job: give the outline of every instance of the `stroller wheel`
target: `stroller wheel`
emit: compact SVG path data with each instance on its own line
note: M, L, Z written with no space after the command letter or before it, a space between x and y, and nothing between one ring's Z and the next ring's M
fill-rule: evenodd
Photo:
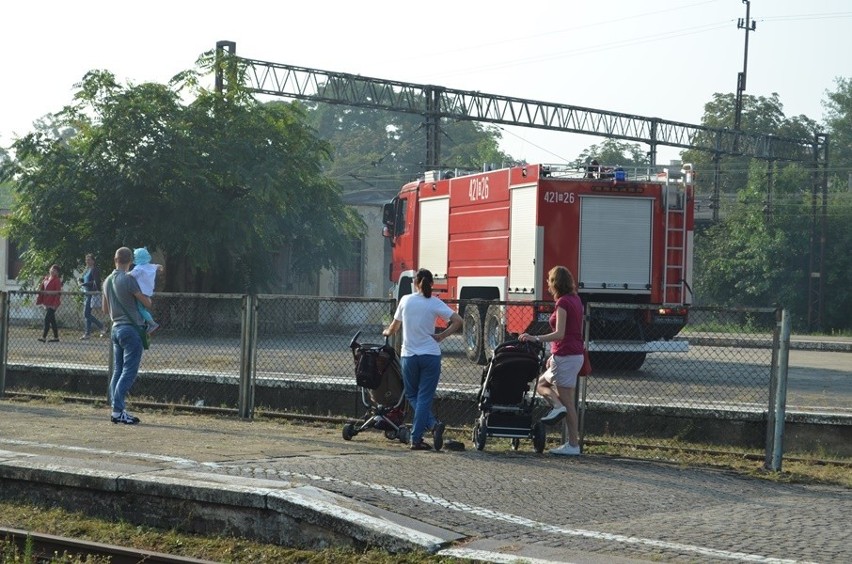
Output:
M408 444L410 439L410 430L405 426L400 426L397 432L397 438L401 443Z
M513 438L511 441L511 449L515 451L519 450L520 443L520 439L518 438Z
M546 429L544 425L540 422L536 422L532 428L533 434L533 444L534 448L537 453L543 453L546 443Z
M473 441L478 451L479 450L483 450L485 446L487 435L487 426L478 421L474 426L473 433Z
M357 433L356 433L354 424L348 422L343 428L342 433L343 439L348 441L352 439Z
M398 431L393 429L389 429L384 431L384 433L385 437L389 440L393 440L397 439Z

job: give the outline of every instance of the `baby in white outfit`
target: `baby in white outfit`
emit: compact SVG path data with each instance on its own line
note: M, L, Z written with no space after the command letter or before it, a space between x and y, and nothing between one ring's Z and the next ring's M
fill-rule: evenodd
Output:
M151 264L151 255L145 247L134 249L134 268L128 273L136 279L141 292L150 298L153 297L157 273L163 271L163 266L158 264ZM159 324L154 321L151 312L137 301L137 307L140 314L146 322L146 330L150 334L159 329Z

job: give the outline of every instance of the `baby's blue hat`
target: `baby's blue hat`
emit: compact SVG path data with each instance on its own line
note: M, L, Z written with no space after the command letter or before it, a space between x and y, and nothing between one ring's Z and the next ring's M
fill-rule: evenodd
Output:
M151 256L147 248L144 247L140 248L136 248L134 251L134 263L138 265L144 265L150 263L151 259Z

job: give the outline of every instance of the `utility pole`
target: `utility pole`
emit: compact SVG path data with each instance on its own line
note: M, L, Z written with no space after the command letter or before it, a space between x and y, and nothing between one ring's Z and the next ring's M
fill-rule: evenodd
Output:
M738 74L736 99L735 110L734 131L739 132L741 127L742 107L742 98L743 92L746 88L748 53L749 32L756 30L756 22L750 18L750 0L741 0L746 6L746 15L745 19L738 19L737 28L745 30L745 39L744 56L743 71ZM738 141L735 137L735 150Z

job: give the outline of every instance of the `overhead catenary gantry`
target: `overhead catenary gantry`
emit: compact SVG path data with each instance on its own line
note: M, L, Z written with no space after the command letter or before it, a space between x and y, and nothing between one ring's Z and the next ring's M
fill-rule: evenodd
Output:
M809 314L809 325L819 327L822 319L821 287L824 274L824 236L820 237L816 214L816 197L821 195L824 205L826 196L828 158L828 135L820 132L809 138L791 138L683 123L663 119L535 100L369 77L348 73L328 71L238 57L234 41L219 41L216 45L216 89L224 92L231 81L237 81L250 92L296 99L423 115L426 132L426 165L434 170L440 168L440 128L442 120L465 120L576 133L644 143L649 146L650 164L656 165L657 147L661 145L710 152L715 164L713 201L719 204L719 163L722 156L743 156L774 162L802 162L812 166L814 181L814 215L811 228L811 260ZM826 216L823 212L821 231L824 235ZM714 211L714 219L718 219L718 205Z
M217 88L227 88L228 62L236 64L234 71L243 85L251 92L290 98L424 115L427 134L427 166L440 168L439 126L442 119L475 121L593 135L649 144L652 164L656 164L656 150L659 145L706 151L720 156L733 155L752 157L765 160L810 162L828 157L823 149L824 135L807 139L779 137L774 135L739 132L727 128L719 129L656 118L466 90L368 77L354 74L328 71L237 57L235 42L218 41Z

